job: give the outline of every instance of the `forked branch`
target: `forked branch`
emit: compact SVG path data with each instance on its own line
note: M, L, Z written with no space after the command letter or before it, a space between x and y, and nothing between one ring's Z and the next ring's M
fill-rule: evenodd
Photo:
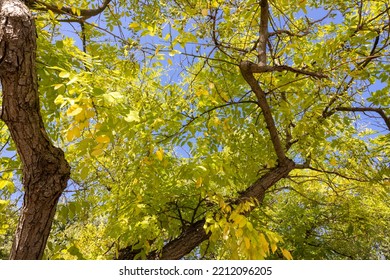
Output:
M252 63L247 61L240 62L240 69L243 76L246 81L250 86L256 96L263 115L266 123L266 126L270 134L272 143L276 153L278 159L280 163L284 163L287 158L279 137L274 119L273 118L271 110L267 100L265 92L263 91L258 82L253 75L251 68Z

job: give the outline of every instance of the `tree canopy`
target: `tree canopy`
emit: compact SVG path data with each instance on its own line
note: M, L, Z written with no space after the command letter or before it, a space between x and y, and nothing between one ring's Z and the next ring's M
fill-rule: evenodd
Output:
M37 258L62 259L390 259L390 52L390 7L388 1L290 0L201 0L145 1L99 0L34 1L0 0L0 74L3 94L0 137L0 257L5 258L34 258L16 252L28 250L22 243L41 231ZM18 39L32 43L32 51L20 44L13 45L10 27L22 12L32 29ZM32 216L40 217L45 226L38 231L32 223L30 234L22 229ZM11 58L25 55L31 63L20 63L12 69ZM36 122L31 131L40 131L37 136L23 125ZM27 84L27 96L17 92ZM35 201L41 201L41 206L27 206ZM48 183L58 187L47 189Z

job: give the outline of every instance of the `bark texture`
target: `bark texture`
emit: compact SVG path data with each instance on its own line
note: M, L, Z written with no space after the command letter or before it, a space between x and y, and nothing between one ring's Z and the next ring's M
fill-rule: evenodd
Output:
M37 79L35 66L36 50L36 32L33 18L29 10L20 0L0 0L0 75L3 96L1 118L8 127L23 165L23 184L25 193L22 210L11 252L10 259L41 259L51 227L58 200L66 186L70 175L70 168L61 149L54 147L47 135L40 113Z

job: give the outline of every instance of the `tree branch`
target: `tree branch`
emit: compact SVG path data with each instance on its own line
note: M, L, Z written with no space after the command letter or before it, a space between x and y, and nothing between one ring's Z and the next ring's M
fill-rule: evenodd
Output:
M258 57L258 61L260 66L265 66L267 63L267 55L266 50L268 38L268 28L269 12L269 8L268 1L266 0L261 0L260 4L261 8L260 23L259 36Z
M374 112L379 114L385 122L386 125L389 130L390 130L390 119L386 114L383 109L379 108L361 107L339 107L334 109L337 111L341 111L356 112Z
M301 34L294 33L288 30L283 30L283 29L281 30L277 30L269 33L269 37L277 35L285 34L291 37L303 37L309 34L309 31L302 32Z
M364 69L371 61L372 60L381 56L375 55L377 46L379 42L380 36L379 34L375 39L373 45L373 46L369 55L364 61L358 64L358 68Z
M99 7L95 9L79 9L76 11L70 7L65 6L60 8L58 7L60 6L49 4L38 0L36 1L27 1L29 6L36 9L41 10L50 10L58 14L67 14L76 17L80 17L84 20L85 20L92 17L97 15L104 11L104 10L108 5L111 1L112 0L104 0L103 4ZM36 4L43 6L44 8L35 7Z
M211 233L206 233L204 228L205 226L205 219L201 219L182 232L180 236L166 244L161 251L152 251L146 258L151 259L170 260L177 259L181 259L204 241L210 237ZM287 177L291 170L295 169L295 163L288 159L284 164L280 164L268 172L257 180L233 202L236 204L255 199L257 201L258 205L262 203L264 199L266 191L280 180ZM119 259L132 259L139 251L133 253L132 246L128 246L128 247L121 249L119 253ZM256 207L252 207L249 211L251 211Z
M299 74L301 74L314 77L320 79L324 78L328 78L328 76L324 74L316 72L308 71L307 70L294 68L286 65L278 65L270 66L266 65L262 66L258 64L256 64L252 62L247 62L248 64L249 71L252 73L259 73L276 72L280 72L287 71Z
M265 92L260 88L258 81L254 78L253 73L251 67L256 64L246 61L240 62L240 69L243 76L247 83L248 83L258 99L258 103L262 110L263 115L267 126L267 128L270 134L272 143L274 147L276 154L280 163L283 163L287 158L280 140L274 120L272 115L271 110L267 101Z
M40 111L38 88L38 81L36 69L36 31L33 17L27 7L20 0L0 0L0 77L2 88L2 108L0 117L8 127L12 138L15 144L23 166L22 179L25 194L22 209L10 255L10 259L41 259L44 251L51 227L59 197L67 186L67 182L70 175L70 167L65 158L63 151L53 145L46 132Z

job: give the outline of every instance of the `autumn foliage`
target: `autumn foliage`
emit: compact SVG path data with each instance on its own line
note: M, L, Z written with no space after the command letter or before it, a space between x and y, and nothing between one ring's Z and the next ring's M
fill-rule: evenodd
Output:
M226 1L222 0L135 1L27 1L35 20L30 27L37 30L29 40L36 40L36 58L24 72L32 77L28 82L37 92L40 102L29 121L41 118L40 136L49 148L38 152L36 163L47 153L54 153L59 160L60 177L66 182L66 161L71 166L70 180L47 198L53 203L55 215L46 219L52 226L36 258L58 259L390 259L390 115L389 82L390 8L387 1L287 0ZM13 115L13 122L3 114L19 114L6 101L10 82L5 71L9 51L3 17L10 17L7 3L21 3L16 0L0 0L0 74L3 94L0 137L0 210L0 257L15 257L16 245L26 207L44 219L33 199L21 199L26 194L47 195L46 181L40 181L37 168L27 168L28 158L22 149L30 147L34 155L36 144L20 141L21 133L11 127L21 116ZM30 175L37 179L42 188L26 185ZM19 258L34 258L21 253Z

